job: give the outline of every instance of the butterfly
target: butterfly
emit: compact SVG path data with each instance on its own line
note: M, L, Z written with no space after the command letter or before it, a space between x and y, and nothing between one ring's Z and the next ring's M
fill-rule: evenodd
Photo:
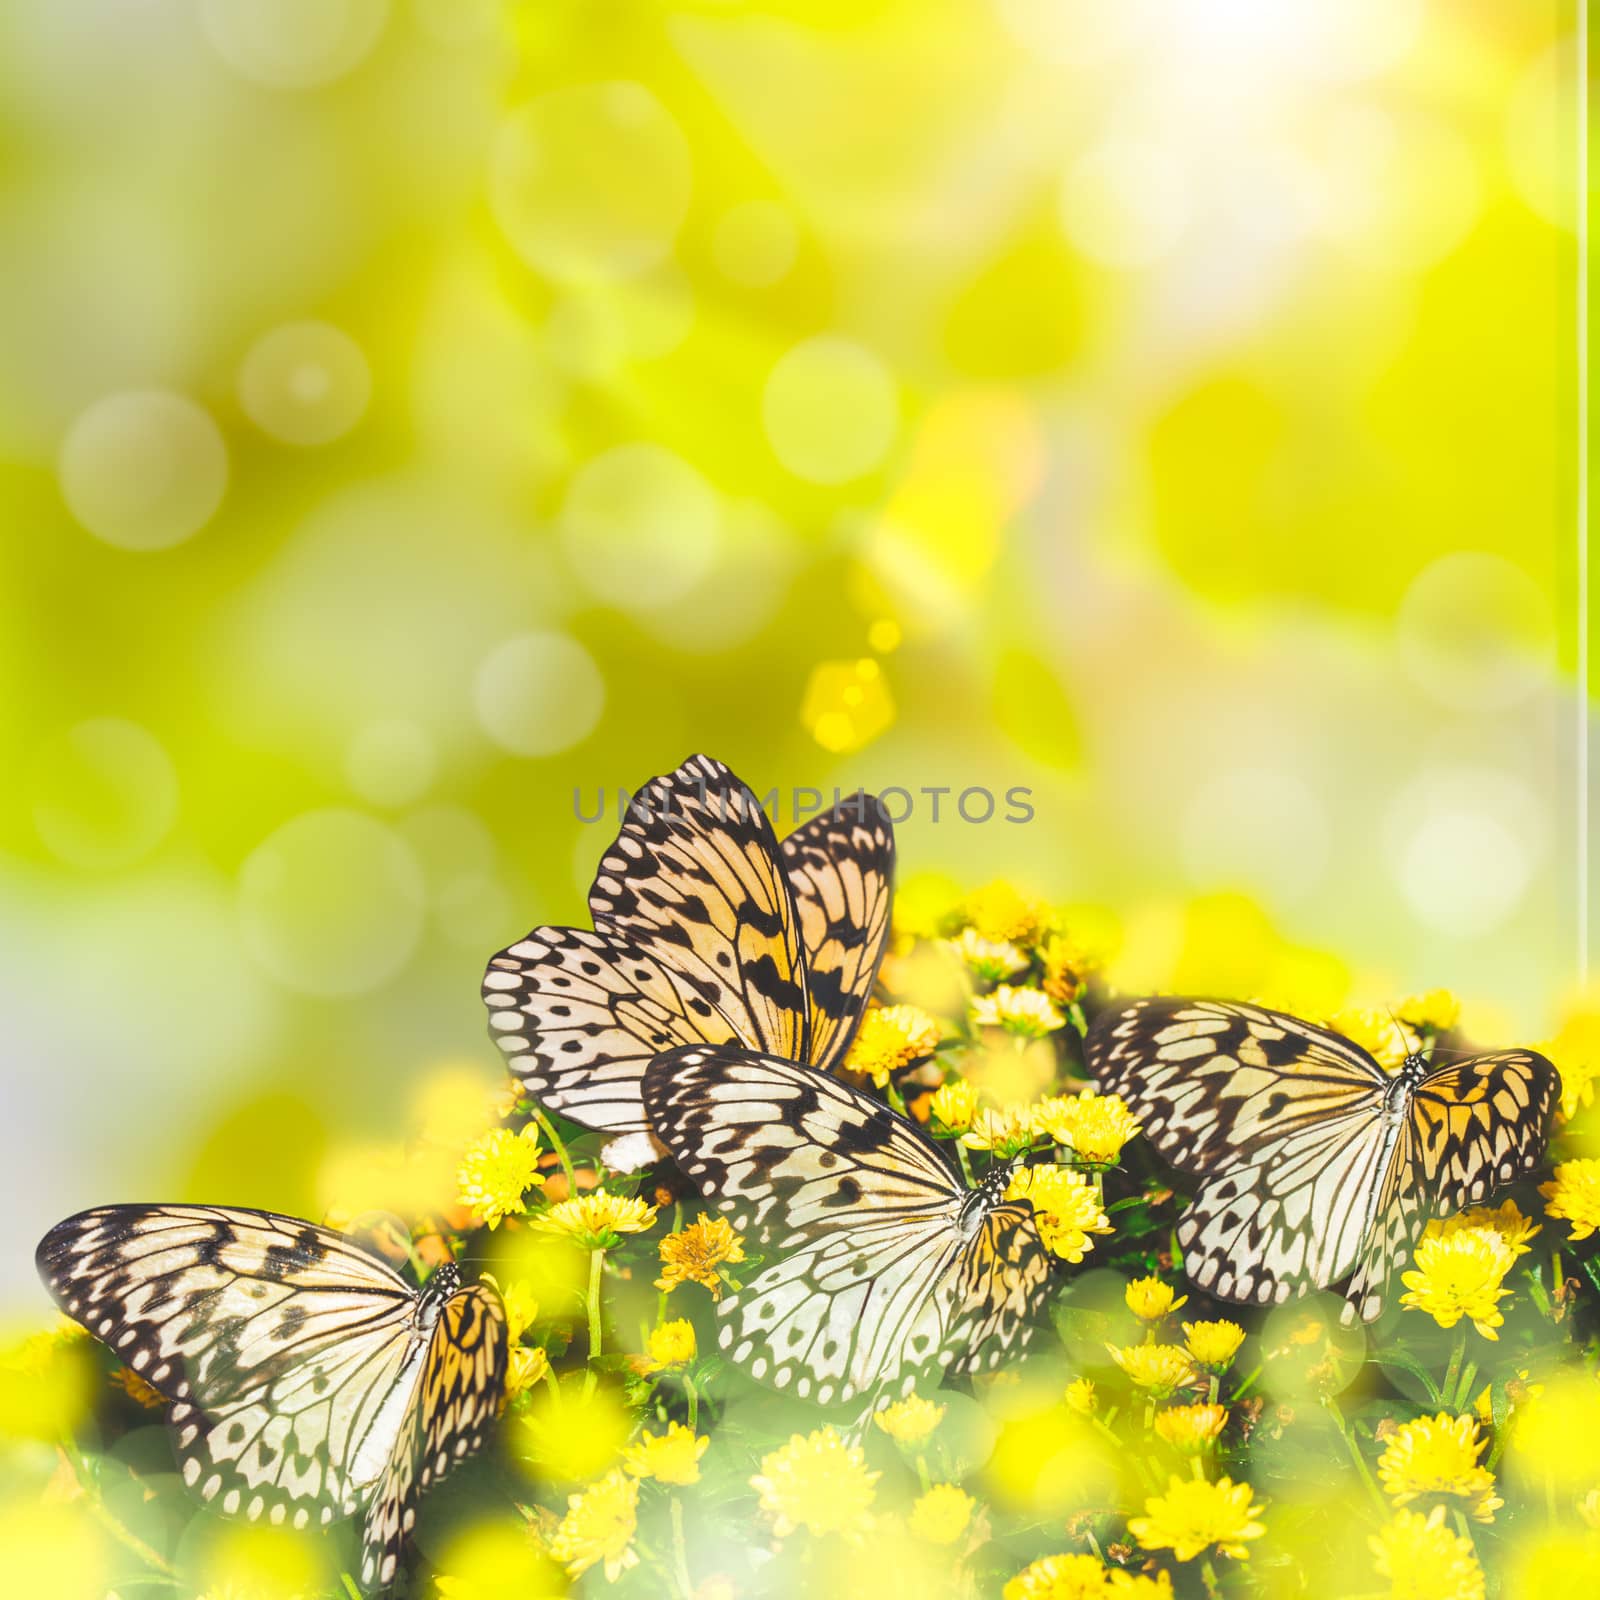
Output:
M654 780L634 799L615 843L605 852L589 898L595 931L542 926L491 959L482 988L493 1035L514 1074L540 1102L582 1125L620 1135L648 1134L639 1083L649 1062L662 1051L686 1044L735 1042L829 1071L843 1059L860 1019L888 938L894 854L892 829L871 796L856 794L788 835L780 845L755 795L724 766L702 754Z
M498 1295L485 1285L463 1286L454 1263L439 1268L421 1292L345 1236L305 1221L261 1211L194 1205L97 1207L57 1224L39 1244L35 1263L59 1307L109 1346L133 1372L166 1398L184 1484L221 1512L299 1529L362 1513L362 1587L391 1583L423 1489L479 1447L504 1395L508 1353L507 1320Z
M643 1100L654 1129L683 1171L771 1262L719 1304L718 1344L730 1360L759 1381L824 1405L880 1391L909 1369L908 1389L922 1371L986 1371L1025 1346L1049 1285L1051 1267L1028 1204L1004 1201L1009 1166L970 1190L916 1125L878 1101L799 1062L726 1045L679 1047L658 1057L643 1075Z
M1550 1061L1530 1050L1508 1050L1437 1063L1413 1053L1391 1077L1367 1051L1332 1031L1258 1006L1217 1001L1150 998L1096 1018L1085 1040L1086 1064L1102 1092L1123 1096L1166 1161L1203 1181L1176 1229L1190 1279L1225 1300L1266 1303L1351 1278L1345 1294L1364 1322L1382 1313L1388 1276L1430 1215L1459 1211L1535 1165L1545 1144L1560 1080Z

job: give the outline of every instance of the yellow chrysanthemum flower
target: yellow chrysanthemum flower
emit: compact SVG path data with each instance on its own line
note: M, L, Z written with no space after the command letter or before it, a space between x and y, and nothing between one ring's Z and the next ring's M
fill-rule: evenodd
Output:
M794 1435L787 1444L767 1454L751 1483L759 1494L761 1509L773 1518L774 1532L781 1538L802 1527L815 1534L837 1533L852 1539L862 1537L872 1526L871 1508L879 1473L867 1471L864 1453L858 1445L848 1443L829 1425L804 1436Z
M1329 1026L1365 1050L1387 1070L1392 1072L1421 1047L1421 1039L1415 1031L1383 1010L1352 1008L1340 1012L1331 1019Z
M1209 1320L1183 1324L1188 1352L1197 1365L1218 1373L1224 1372L1230 1367L1244 1340L1245 1332L1241 1326L1229 1320Z
M943 1024L928 1013L913 1005L900 1004L889 1006L873 1006L866 1013L848 1051L845 1064L848 1070L870 1077L879 1088L885 1087L893 1075L929 1056L936 1050L944 1034Z
M123 1366L114 1370L109 1376L109 1382L119 1388L142 1407L154 1411L163 1409L171 1402L129 1367Z
M533 1219L533 1226L543 1230L567 1235L586 1250L613 1248L623 1235L647 1231L656 1222L657 1210L637 1197L624 1197L597 1190L561 1201Z
M1460 1000L1450 989L1437 988L1418 994L1408 996L1394 1008L1397 1019L1411 1027L1443 1032L1454 1027L1460 1017Z
M958 1078L943 1084L932 1096L929 1104L930 1116L936 1124L952 1132L963 1132L970 1128L979 1108L979 1091L974 1085L963 1079Z
M709 1289L714 1300L720 1299L723 1281L717 1269L724 1264L737 1264L745 1259L742 1239L725 1217L702 1217L687 1227L662 1239L659 1245L659 1255L665 1269L654 1285L668 1293L684 1283L698 1283Z
M1009 1105L998 1110L986 1107L978 1111L960 1142L968 1148L989 1151L1002 1158L1008 1158L1028 1150L1035 1142L1036 1136L1031 1107Z
M694 1360L697 1352L696 1336L693 1324L685 1319L675 1319L663 1323L648 1335L647 1371L657 1372L682 1368Z
M547 1352L542 1347L516 1344L509 1349L506 1383L506 1399L513 1399L544 1380L551 1370Z
M1494 1494L1494 1477L1478 1462L1488 1440L1481 1438L1475 1418L1441 1413L1400 1425L1386 1445L1376 1468L1384 1489L1402 1506L1420 1498L1442 1496L1462 1501L1477 1520L1488 1524L1503 1501Z
M1249 1484L1235 1484L1225 1476L1215 1482L1172 1476L1165 1493L1147 1498L1144 1516L1129 1519L1129 1531L1146 1550L1171 1549L1177 1561L1188 1561L1213 1548L1235 1561L1248 1559L1247 1542L1265 1534Z
M1152 1343L1134 1346L1118 1347L1108 1344L1106 1348L1116 1363L1137 1387L1147 1390L1157 1398L1165 1398L1177 1389L1195 1384L1199 1378L1188 1350L1178 1346Z
M962 914L966 924L983 938L1026 945L1036 945L1051 929L1055 915L1046 902L1025 894L1009 883L996 881L970 894L963 903Z
M1514 1199L1508 1198L1497 1207L1479 1206L1469 1208L1449 1217L1433 1219L1428 1223L1423 1236L1447 1236L1464 1230L1487 1228L1499 1234L1511 1251L1514 1259L1528 1253L1531 1247L1528 1241L1540 1231L1538 1225L1521 1212Z
M1023 951L1009 941L997 941L984 938L975 929L967 927L948 943L951 949L975 976L987 982L998 982L1021 971L1028 959Z
M699 1461L711 1442L708 1437L698 1436L688 1427L675 1421L669 1423L666 1433L658 1435L647 1431L625 1451L623 1465L628 1472L640 1478L651 1478L664 1484L689 1485L698 1482L700 1477Z
M1594 1102L1596 1082L1600 1082L1600 1006L1592 993L1587 1002L1565 1016L1556 1037L1537 1047L1555 1064L1561 1079L1560 1113L1568 1121Z
M913 1394L886 1406L874 1414L875 1425L896 1442L909 1445L921 1443L929 1437L946 1414L947 1407Z
M1040 1558L1008 1581L1003 1590L1003 1600L1099 1600L1108 1593L1107 1570L1096 1557L1084 1554L1063 1554Z
M494 1274L485 1272L482 1279L499 1294L506 1313L508 1341L513 1345L517 1344L537 1318L539 1307L531 1285L525 1280L512 1280L504 1284L500 1283Z
M1568 1221L1572 1240L1584 1239L1600 1228L1600 1159L1586 1158L1559 1163L1554 1168L1552 1182L1540 1186L1539 1192L1545 1198L1548 1216Z
M1033 1208L1040 1236L1047 1249L1067 1260L1080 1263L1091 1246L1090 1234L1107 1234L1113 1231L1097 1189L1079 1172L1053 1164L1020 1167L1012 1176L1006 1191L1006 1199L1026 1199Z
M1127 1283L1125 1290L1125 1301L1130 1311L1142 1321L1150 1323L1158 1322L1187 1303L1187 1296L1175 1297L1173 1288L1153 1275Z
M1117 1163L1126 1142L1140 1132L1142 1126L1119 1095L1103 1095L1090 1090L1077 1095L1055 1096L1039 1102L1033 1109L1035 1127L1061 1145L1072 1150L1077 1159L1090 1165L1107 1166Z
M1224 1406L1213 1402L1180 1406L1168 1407L1157 1413L1154 1422L1156 1433L1170 1444L1185 1452L1198 1452L1216 1441L1226 1424L1228 1412Z
M638 1563L638 1556L632 1545L637 1526L638 1481L617 1467L586 1489L569 1497L568 1510L550 1544L550 1553L574 1578L602 1562L607 1579L614 1582L624 1571Z
M1001 984L989 994L975 998L970 1009L972 1021L976 1026L995 1027L1021 1038L1041 1038L1065 1025L1065 1018L1049 998L1036 989Z
M1437 1507L1427 1515L1401 1509L1369 1542L1378 1575L1389 1581L1392 1600L1484 1600L1485 1580L1470 1540L1445 1525L1445 1508Z
M517 1133L497 1128L475 1140L464 1153L457 1172L458 1199L493 1231L505 1216L524 1213L523 1195L538 1181L539 1135L537 1125L530 1123Z
M1094 1381L1080 1376L1068 1384L1063 1396L1064 1402L1069 1408L1083 1415L1093 1415L1096 1405L1096 1393Z
M1451 1328L1465 1316L1483 1337L1496 1341L1503 1318L1497 1304L1508 1292L1502 1281L1516 1256L1499 1231L1491 1227L1465 1228L1449 1233L1429 1229L1414 1251L1415 1268L1401 1275L1407 1291L1402 1297L1401 1305L1428 1313L1440 1327Z
M915 1501L907 1525L911 1534L927 1542L940 1545L953 1544L962 1538L968 1529L976 1503L971 1496L954 1484L943 1483L934 1485Z
M1043 974L1041 986L1046 995L1063 1008L1068 1007L1081 998L1085 990L1087 977L1096 964L1092 956L1073 940L1064 936L1051 936L1042 948Z

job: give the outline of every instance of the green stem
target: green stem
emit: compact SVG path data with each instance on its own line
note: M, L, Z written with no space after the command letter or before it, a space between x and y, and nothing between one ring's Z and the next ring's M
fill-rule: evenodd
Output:
M574 1167L565 1145L557 1133L553 1124L543 1110L535 1104L532 1117L548 1139L557 1156L568 1183L568 1198L576 1198L578 1192Z
M674 1495L671 1501L671 1511L675 1574L685 1600L692 1600L693 1586L689 1572L681 1500Z
M1447 1406L1452 1403L1447 1397L1452 1396L1456 1388L1466 1348L1466 1327L1458 1325L1453 1348L1444 1380L1438 1392L1438 1400Z
M588 1361L584 1393L586 1398L593 1393L597 1378L594 1362L602 1353L603 1334L601 1311L601 1286L604 1256L604 1249L591 1249L587 1297L586 1297L589 1342Z
M105 1506L86 1463L73 1442L63 1438L59 1443L63 1455L69 1462L91 1515L109 1534L165 1580L176 1583L177 1571L161 1554L131 1531Z
M1381 1516L1388 1516L1389 1507L1382 1494L1338 1405L1331 1396L1323 1398L1322 1403L1335 1422L1359 1475Z
M686 1370L682 1377L688 1406L688 1426L691 1433L697 1433L699 1399L697 1387Z
M1454 1409L1458 1414L1469 1409L1472 1388L1478 1372L1478 1364L1469 1359L1465 1364L1455 1399Z
M341 1579L350 1600L364 1600L360 1589L348 1572L341 1572Z
M968 1187L975 1187L975 1181L971 1165L970 1156L967 1148L959 1139L954 1143L960 1168Z
M1219 1596L1221 1592L1216 1574L1209 1556L1203 1558L1201 1568L1202 1576L1208 1596L1215 1597Z

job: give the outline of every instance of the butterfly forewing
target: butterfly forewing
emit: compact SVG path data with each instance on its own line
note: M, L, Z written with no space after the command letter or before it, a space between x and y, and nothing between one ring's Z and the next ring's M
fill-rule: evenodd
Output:
M780 850L796 904L807 971L811 1029L810 1061L827 1071L841 1062L856 1031L886 945L890 927L894 858L893 832L874 797L860 792L784 837Z
M985 1360L1017 1347L1048 1286L1048 1258L1026 1208L999 1205L997 1192L973 1211L973 1196L915 1127L880 1103L802 1064L727 1047L676 1049L657 1060L644 1077L644 1099L657 1134L709 1199L775 1259L719 1307L719 1343L732 1360L763 1382L825 1404L873 1392L903 1373L974 1363L973 1339L985 1340Z
M809 1011L797 918L772 827L754 794L721 763L697 755L669 774L654 778L632 802L618 837L602 859L589 901L595 927L632 939L672 963L753 1047L803 1060L809 1052Z

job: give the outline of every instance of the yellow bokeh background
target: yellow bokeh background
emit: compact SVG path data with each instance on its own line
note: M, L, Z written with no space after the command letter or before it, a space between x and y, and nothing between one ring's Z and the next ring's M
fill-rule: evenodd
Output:
M907 791L900 855L908 887L1013 879L1113 929L1118 980L1302 996L1309 1009L1451 984L1484 1039L1548 1035L1575 982L1575 62L1571 6L1405 0L850 0L630 0L611 6L489 0L23 0L0 16L1 247L9 269L0 303L0 665L11 688L0 730L0 1001L8 1060L6 1300L37 1305L27 1247L54 1219L95 1201L205 1198L320 1213L337 1187L393 1211L438 1186L392 1153L430 1127L428 1084L498 1081L476 991L486 955L540 921L582 921L584 889L615 824L616 793L704 748L765 793L867 786Z

